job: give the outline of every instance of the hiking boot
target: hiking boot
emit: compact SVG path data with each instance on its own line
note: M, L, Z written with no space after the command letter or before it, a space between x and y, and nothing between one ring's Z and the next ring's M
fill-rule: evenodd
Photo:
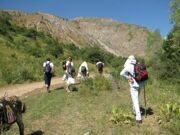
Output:
M141 124L142 122L142 120L136 120L136 123Z

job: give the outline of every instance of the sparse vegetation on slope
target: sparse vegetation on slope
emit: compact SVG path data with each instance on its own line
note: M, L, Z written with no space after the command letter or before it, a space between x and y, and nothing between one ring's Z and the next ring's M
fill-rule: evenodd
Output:
M27 81L34 81L42 79L42 63L47 57L51 58L55 65L55 75L58 76L63 73L61 66L61 62L67 58L67 57L72 56L75 62L77 60L76 70L81 62L86 60L94 65L97 59L104 61L107 67L110 66L118 68L120 64L123 60L122 58L118 58L113 55L109 53L105 52L98 48L84 48L80 49L73 44L66 44L60 43L49 35L41 32L37 32L36 30L32 29L28 29L14 25L11 21L11 16L8 14L0 14L0 22L1 26L0 31L0 51L1 57L0 64L2 65L0 68L0 85L4 85L12 83L21 83Z
M54 38L61 42L68 44L73 44L79 47L99 47L107 51L112 53L117 56L122 56L124 57L133 54L139 56L146 56L147 51L146 53L145 49L147 45L147 38L151 32L145 27L139 26L132 24L128 24L116 21L110 19L100 18L78 18L74 20L69 20L54 16L49 14L37 13L26 13L15 11L0 11L6 13L12 16L12 21L17 25L23 27L36 29L38 31L44 32L50 34Z

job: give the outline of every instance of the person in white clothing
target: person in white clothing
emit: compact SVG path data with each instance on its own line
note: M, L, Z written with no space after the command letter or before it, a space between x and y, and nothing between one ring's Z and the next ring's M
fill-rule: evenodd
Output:
M100 61L99 60L96 64L96 66L98 70L98 71L101 75L103 73L104 63Z
M70 92L69 87L70 85L75 84L74 73L75 75L74 62L73 64L72 59L70 56L66 62L66 68L64 77L63 77L66 82L66 86L65 90L68 92Z
M84 61L80 66L78 72L77 78L81 78L82 79L87 76L89 76L88 66L86 61Z
M73 71L72 71L74 68L74 64L71 57L69 57L66 63L66 72L68 75L69 76L73 77Z
M46 87L48 94L50 91L50 89L49 91L51 82L52 75L54 71L54 65L50 60L50 58L46 58L48 59L43 63L43 66L44 77L45 87Z
M134 80L135 75L134 71L134 67L137 61L136 60L134 56L132 55L130 55L126 61L124 65L124 67L122 71L120 73L121 76L125 77L128 81L130 86L130 90L133 106L133 110L135 114L135 118L137 123L142 123L142 119L140 109L139 101L140 89L144 86L144 82L136 82L135 78Z
M63 76L63 80L66 81L67 81L69 77L72 77L73 73L72 74L72 69L74 69L74 62L73 64L72 59L73 58L69 57L65 64L65 70L64 68L65 72Z

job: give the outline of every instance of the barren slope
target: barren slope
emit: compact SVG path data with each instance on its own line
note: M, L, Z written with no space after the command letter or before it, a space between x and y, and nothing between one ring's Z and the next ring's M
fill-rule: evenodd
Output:
M79 47L92 46L98 46L118 56L127 56L133 54L139 56L145 56L145 47L147 43L147 39L149 34L149 32L146 28L135 25L118 22L110 19L94 18L78 18L73 20L69 20L48 14L40 13L34 13L32 14L15 11L1 11L1 13L7 13L11 15L14 23L20 26L24 26L28 28L34 28L39 31L43 31L50 34L61 42L69 43L73 43Z

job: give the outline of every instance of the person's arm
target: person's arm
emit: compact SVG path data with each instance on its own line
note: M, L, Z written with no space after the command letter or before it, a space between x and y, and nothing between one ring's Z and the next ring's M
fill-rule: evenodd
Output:
M43 64L43 71L45 74L45 69L46 63L45 61Z
M120 75L127 79L127 81L130 77L128 72L126 68L124 68L120 73Z
M81 70L82 64L81 64L78 70L78 73L81 73Z
M54 71L54 65L51 61L50 65L51 67L51 73L55 72Z

